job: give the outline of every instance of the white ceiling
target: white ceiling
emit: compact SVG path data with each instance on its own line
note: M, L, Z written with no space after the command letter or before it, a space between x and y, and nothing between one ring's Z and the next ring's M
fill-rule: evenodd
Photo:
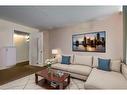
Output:
M14 22L25 25L36 28L41 29L50 29L56 27L61 27L67 25L81 23L85 21L86 21L103 16L112 14L114 12L118 11L120 8L120 6L0 6L0 18Z

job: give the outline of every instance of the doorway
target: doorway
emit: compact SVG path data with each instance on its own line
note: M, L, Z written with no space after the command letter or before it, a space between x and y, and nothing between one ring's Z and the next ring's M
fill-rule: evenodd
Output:
M13 41L14 41L14 45L16 48L16 63L19 64L24 64L22 65L26 64L29 64L29 44L30 38L29 37L29 33L24 32L20 31L14 30Z

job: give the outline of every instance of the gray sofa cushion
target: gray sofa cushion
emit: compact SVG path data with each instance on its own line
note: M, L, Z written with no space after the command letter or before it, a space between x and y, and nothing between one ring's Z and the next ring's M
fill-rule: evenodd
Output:
M127 80L127 65L123 63L122 64L122 73Z
M69 67L69 65L58 63L54 64L52 64L51 67L57 69L61 70L68 71Z
M88 76L90 73L92 69L91 67L83 65L73 65L69 64L71 65L61 64L55 63L57 64L53 64L52 67L53 68L62 70L74 73Z
M92 56L87 56L75 55L74 58L74 64L83 65L87 66L91 66L92 68Z
M83 65L71 65L70 64L69 69L68 71L71 72L83 75L88 76L90 73L92 69L91 67Z
M93 68L85 84L85 88L90 89L127 89L127 81L124 76L120 73L111 71L112 72L99 70L95 68Z

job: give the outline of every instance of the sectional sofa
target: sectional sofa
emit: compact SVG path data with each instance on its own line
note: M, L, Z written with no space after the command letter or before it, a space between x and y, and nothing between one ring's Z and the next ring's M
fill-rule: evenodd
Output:
M110 68L111 71L104 71L97 68L98 66L98 57L88 56L82 56L76 55L72 55L71 58L71 64L67 65L65 64L61 64L61 57L57 57L57 60L55 64L52 64L52 68L62 70L62 71L70 73L71 77L77 78L83 80L85 80L84 87L86 89L127 89L127 64L126 66L123 62L122 64L120 59L111 59Z

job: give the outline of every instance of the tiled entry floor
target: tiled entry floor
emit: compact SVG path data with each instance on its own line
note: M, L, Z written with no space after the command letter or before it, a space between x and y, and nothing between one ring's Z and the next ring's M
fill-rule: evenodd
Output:
M34 90L38 89L41 90L45 90L45 89L35 84L35 75L33 74L22 78L8 83L1 86L0 85L0 89L1 89L5 90L3 89L7 90L11 89L9 90L13 89L12 90L16 89L21 90L19 89L24 90L22 89L26 90L24 89L29 90L29 89ZM84 89L84 84L85 82L80 80L71 78L71 81L69 85L66 89Z

